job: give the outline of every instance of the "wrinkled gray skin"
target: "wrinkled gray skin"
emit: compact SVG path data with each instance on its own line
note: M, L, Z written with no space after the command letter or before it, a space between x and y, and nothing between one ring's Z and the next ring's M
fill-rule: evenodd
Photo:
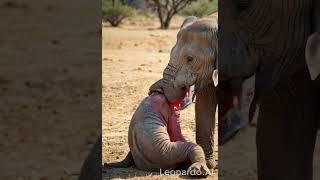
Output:
M312 180L312 170L313 154L317 131L319 106L318 104L319 92L310 77L310 72L307 66L304 51L307 39L316 29L311 29L319 26L319 15L314 15L320 12L319 1L303 0L272 0L260 2L247 0L248 4L245 8L239 8L239 1L226 0L219 4L219 30L223 34L219 40L219 79L228 82L238 79L242 80L253 74L256 74L256 82L255 93L259 98L260 108L257 127L256 141L257 145L258 175L258 180L281 180L285 179L298 180ZM237 44L236 50L231 47ZM218 113L221 118L225 115ZM312 17L312 11L316 12ZM311 26L311 22L316 23Z
M212 78L213 71L216 67L216 61L218 49L217 34L217 30L212 19L198 19L194 16L186 18L177 36L177 42L171 51L169 65L164 69L163 78L161 82L166 87L171 81L174 85L173 88L184 88L195 84L196 104L195 103L196 126L196 141L203 149L206 156L207 166L212 170L215 166L215 162L213 157L214 147L214 140L215 114L217 104L215 87ZM166 93L169 97L177 95L171 93L177 92L168 88Z

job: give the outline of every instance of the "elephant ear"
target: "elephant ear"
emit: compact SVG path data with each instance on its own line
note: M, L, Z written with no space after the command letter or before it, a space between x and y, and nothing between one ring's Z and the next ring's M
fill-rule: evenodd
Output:
M155 82L155 83L150 86L148 94L149 95L153 94L151 93L156 91L161 92L162 91L163 85L163 81L165 80L161 79Z
M312 80L314 80L319 76L320 72L320 33L318 32L314 33L308 38L306 45L305 53L306 57L306 63L308 67L309 72Z
M193 16L190 16L186 17L186 18L183 22L180 28L181 29L182 29L188 26L189 25L190 25L197 20L197 17Z

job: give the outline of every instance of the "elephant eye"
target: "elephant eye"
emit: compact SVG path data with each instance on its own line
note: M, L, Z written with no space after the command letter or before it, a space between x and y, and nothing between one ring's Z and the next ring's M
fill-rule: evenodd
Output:
M191 64L193 62L194 58L190 56L186 56L188 57L186 59L188 64Z

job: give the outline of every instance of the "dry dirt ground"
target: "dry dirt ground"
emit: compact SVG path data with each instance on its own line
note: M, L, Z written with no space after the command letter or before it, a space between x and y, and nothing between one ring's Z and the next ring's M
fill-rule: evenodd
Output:
M141 101L148 94L148 89L154 82L162 77L162 72L169 60L169 53L175 42L177 33L184 18L180 17L174 18L169 30L162 30L158 29L159 24L157 19L153 18L138 17L133 19L127 19L121 27L113 28L107 24L103 24L102 35L103 39L102 44L103 49L102 53L103 83L103 125L102 129L103 133L103 162L119 161L124 158L129 149L127 142L128 127L132 115ZM117 178L150 179L181 179L176 175L167 176L138 170L135 168L127 168L125 169L113 169L104 174L104 179ZM184 135L189 139L195 142L194 104L181 112L182 120L182 130ZM209 179L218 177L216 172L215 172Z
M256 127L248 126L240 131L235 138L226 144L219 148L219 160L223 159L224 163L220 163L221 167L219 170L219 177L223 177L223 180L243 179L244 180L256 180L256 174L257 170L256 165L256 158L255 139ZM314 180L320 180L320 132L318 132L317 142L316 143L316 147L314 151ZM227 164L228 169L224 168L223 164Z
M100 45L101 23L96 24L92 17L96 15L96 5L90 1L71 0L69 4L62 0L25 1L15 0L5 1L0 0L1 29L0 50L0 157L0 180L76 180L84 159L97 139L99 133L101 116L100 103L97 104L95 100L100 97L100 87L96 85L97 73L88 74L89 70L99 66L101 56ZM86 12L80 16L73 12L83 12L86 7ZM74 31L75 27L79 31Z

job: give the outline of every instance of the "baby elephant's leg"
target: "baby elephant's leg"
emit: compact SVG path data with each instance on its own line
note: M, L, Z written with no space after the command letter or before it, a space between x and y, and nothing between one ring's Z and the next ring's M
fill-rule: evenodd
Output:
M190 152L189 157L190 160L192 164L191 165L188 169L188 174L194 176L206 176L210 175L210 171L208 168L206 164L205 155L203 149L198 145L197 145L192 149L194 150Z
M191 162L191 166L188 169L188 174L194 176L206 176L210 174L210 170L207 168L206 164L205 155L203 150L200 146L190 142L184 142L179 141L175 142L170 142L164 143L165 145L161 147L160 152L161 155L163 155L162 162L167 163L174 164L178 164L189 160Z

